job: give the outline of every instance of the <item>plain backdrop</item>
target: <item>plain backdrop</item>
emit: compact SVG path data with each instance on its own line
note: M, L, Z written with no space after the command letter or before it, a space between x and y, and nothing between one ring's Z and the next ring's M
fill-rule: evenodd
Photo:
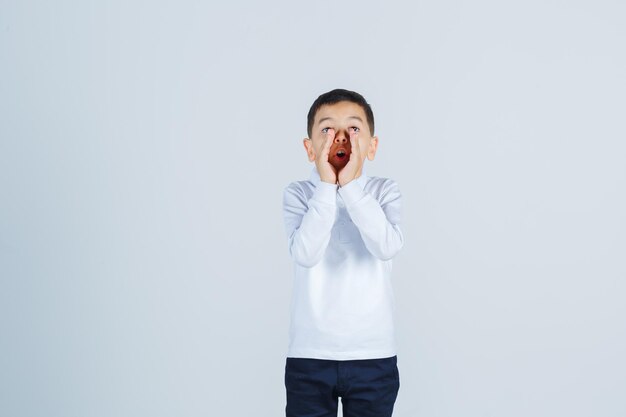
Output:
M405 248L394 260L393 283L397 305L398 365L402 382L394 414L398 417L620 417L626 415L626 234L626 47L626 5L620 0L441 1L408 2L184 1L1 1L0 9L0 416L129 416L282 416L285 404L284 371L293 272L281 213L282 191L289 182L308 178L311 168L302 145L308 108L317 96L336 87L359 91L372 104L380 147L375 161L366 161L368 174L396 179L403 195Z

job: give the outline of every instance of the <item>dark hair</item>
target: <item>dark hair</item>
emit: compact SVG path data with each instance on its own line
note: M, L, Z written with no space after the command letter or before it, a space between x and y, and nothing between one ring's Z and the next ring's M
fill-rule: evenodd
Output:
M373 137L374 133L374 117L372 109L363 96L356 92L343 89L335 89L319 96L312 105L308 113L307 120L307 131L309 138L311 137L315 116L320 107L324 105L329 105L344 101L351 102L360 105L363 109L366 116L369 127L370 133Z

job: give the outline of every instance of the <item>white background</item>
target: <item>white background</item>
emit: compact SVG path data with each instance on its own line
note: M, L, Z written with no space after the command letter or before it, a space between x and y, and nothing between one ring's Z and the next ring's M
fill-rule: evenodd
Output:
M194 1L42 2L0 2L0 416L284 416L284 368L292 274L281 210L282 190L291 181L308 178L311 168L302 145L308 108L318 95L336 87L361 92L373 106L380 142L376 161L367 161L367 174L395 178L403 194L405 248L394 260L393 284L396 295L401 386L394 417L624 416L626 384L626 221L626 125L626 7L621 1L478 1L401 2L204 2Z

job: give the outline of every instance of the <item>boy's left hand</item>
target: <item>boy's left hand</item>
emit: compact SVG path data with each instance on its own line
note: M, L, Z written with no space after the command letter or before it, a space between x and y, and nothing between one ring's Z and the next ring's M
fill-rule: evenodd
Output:
M339 171L338 176L338 180L340 187L355 179L357 174L363 165L363 161L359 145L358 134L350 130L351 151L348 163Z

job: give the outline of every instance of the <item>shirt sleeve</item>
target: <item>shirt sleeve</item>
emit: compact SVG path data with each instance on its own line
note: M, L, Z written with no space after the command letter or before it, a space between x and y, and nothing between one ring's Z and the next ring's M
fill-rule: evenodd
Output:
M322 258L331 238L331 232L336 216L336 201L337 185L321 181L317 185L313 194L308 201L298 185L293 183L286 187L283 194L283 213L288 243L289 252L292 259L298 264L305 267L311 267L317 264Z
M353 222L359 230L366 247L373 255L382 260L388 260L394 257L404 245L404 239L400 227L401 218L402 198L399 188L395 181L387 178L379 201L363 189L355 179L337 190L345 202L347 210Z

